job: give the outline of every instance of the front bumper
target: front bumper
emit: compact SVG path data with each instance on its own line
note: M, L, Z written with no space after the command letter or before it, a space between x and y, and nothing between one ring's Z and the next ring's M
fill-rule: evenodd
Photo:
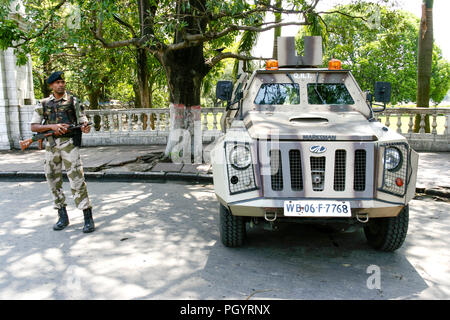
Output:
M284 201L293 200L301 200L297 198L256 198L228 203L228 204L218 197L218 199L224 206L228 207L233 215L237 216L260 217L264 217L268 213L276 213L279 218L284 217ZM389 202L376 199L333 199L327 198L326 200L349 201L351 206L352 218L356 218L357 215L366 214L369 218L384 217L394 217L398 215L405 205L404 203ZM317 199L309 198L306 200L324 200L326 199ZM302 219L301 217L297 219Z

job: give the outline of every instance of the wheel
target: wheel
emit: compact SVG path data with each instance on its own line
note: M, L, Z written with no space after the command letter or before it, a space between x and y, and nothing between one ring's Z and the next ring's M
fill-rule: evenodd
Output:
M405 206L399 214L399 215L395 217L377 218L371 219L368 226L364 228L364 232L369 245L378 250L388 252L394 251L401 247L406 237L408 228L409 216L409 206Z
M238 216L233 216L229 210L224 206L220 203L220 237L223 244L227 247L238 247L242 246L246 235L245 218Z

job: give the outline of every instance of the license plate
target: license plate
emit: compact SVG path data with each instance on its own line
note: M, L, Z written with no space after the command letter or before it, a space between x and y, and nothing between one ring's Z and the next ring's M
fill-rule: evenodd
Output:
M301 217L351 217L351 213L350 202L346 201L326 201L314 200L308 201L301 200L297 201L284 201L284 216Z

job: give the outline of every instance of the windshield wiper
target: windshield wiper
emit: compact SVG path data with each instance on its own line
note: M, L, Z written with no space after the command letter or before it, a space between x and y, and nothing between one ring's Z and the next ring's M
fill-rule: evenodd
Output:
M320 94L317 88L318 82L319 73L317 71L316 78L315 87L315 91L322 103L322 104L326 104L324 100Z

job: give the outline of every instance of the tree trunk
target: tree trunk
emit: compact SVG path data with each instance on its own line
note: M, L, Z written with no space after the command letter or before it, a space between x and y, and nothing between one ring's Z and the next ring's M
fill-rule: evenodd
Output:
M187 162L191 163L193 155L196 163L201 161L201 135L201 111L200 102L202 81L207 72L203 55L203 46L197 46L180 50L167 52L163 55L162 64L166 72L168 85L170 93L171 113L171 124L169 140L166 149L165 155L171 158L173 162Z
M43 98L49 97L52 92L47 83L45 78L41 78L39 77L38 79L39 81L41 92L43 96Z
M51 62L50 61L43 64L43 74L47 76L47 78L44 76L41 83L41 91L43 95L43 98L49 97L49 96L52 92L52 91L46 81L49 76L50 76L52 67L51 64Z
M433 40L433 16L432 12L433 4L433 0L423 0L422 9L422 16L420 24L418 43L418 74L417 103L417 107L429 107L430 93L431 70L432 64ZM415 125L414 132L419 132L420 128L420 117L418 114L415 119ZM430 126L429 117L426 115L425 122L425 132L430 133Z
M145 49L137 49L137 54L136 59L137 63L136 68L137 66L137 75L139 88L139 92L140 106L143 108L149 108L150 106L149 91L149 87L148 83L149 79L148 70L147 59L148 61L147 53Z
M92 87L87 87L89 102L89 109L92 110L97 110L99 106L98 103L101 92L100 88L93 89ZM100 131L100 125L101 119L99 115L95 115L94 118L94 127L96 131Z
M277 48L278 46L277 38L280 36L281 36L281 27L277 27L275 28L274 29L274 38L273 53L272 55L273 59L278 60ZM275 23L280 23L282 20L282 14L280 13L276 13L274 14L275 18ZM277 0L275 1L275 5L277 8L281 8L282 6L282 2L281 0Z

